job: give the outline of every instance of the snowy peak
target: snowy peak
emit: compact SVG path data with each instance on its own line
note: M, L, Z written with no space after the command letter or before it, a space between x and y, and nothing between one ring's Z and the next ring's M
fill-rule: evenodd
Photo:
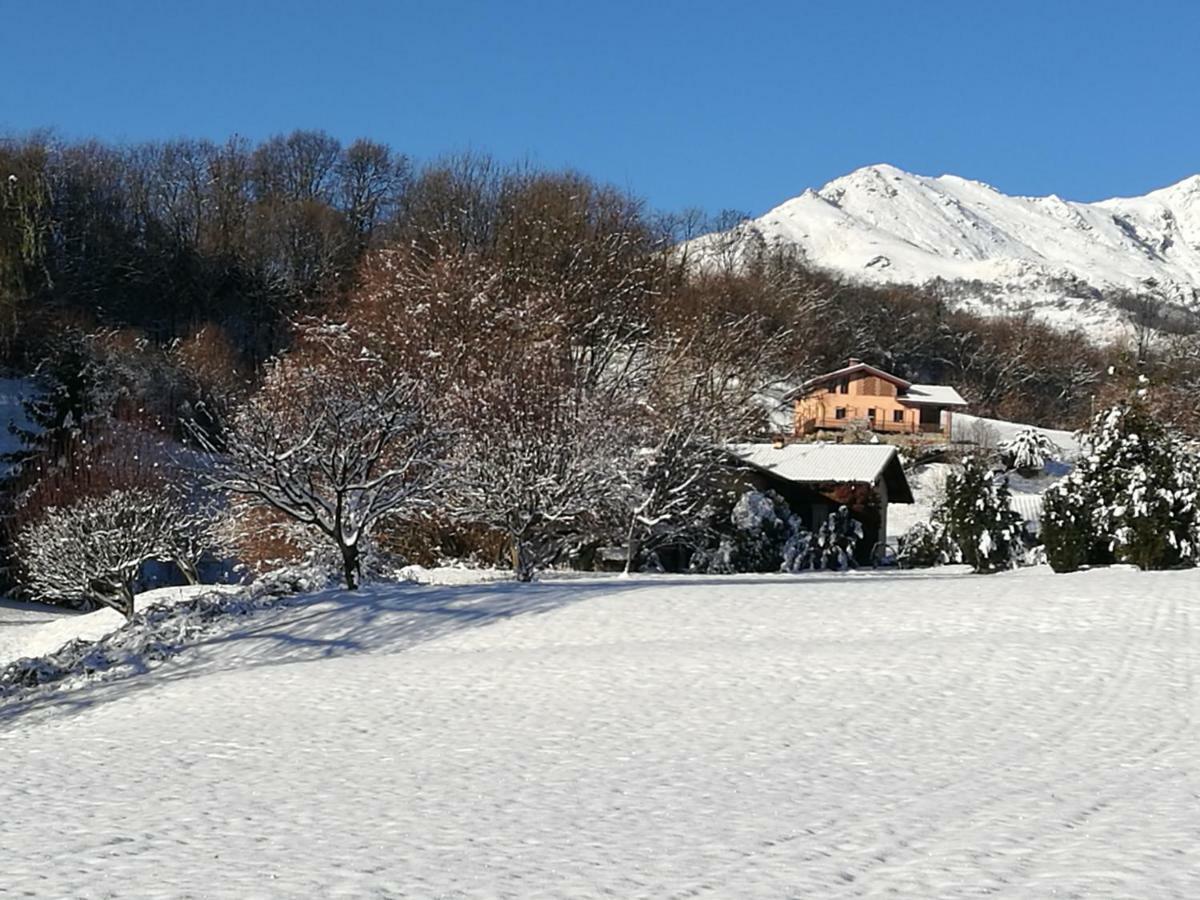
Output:
M815 190L810 189L741 227L741 239L796 246L813 264L861 281L920 285L934 282L962 303L988 313L1030 308L1048 319L1109 329L1120 324L1120 312L1102 298L1105 294L1159 287L1182 306L1200 310L1200 174L1140 197L1117 198L1091 203L1068 201L1055 194L1044 197L1008 196L989 184L948 174L935 177L915 175L885 163L862 167ZM710 237L699 240L701 254Z

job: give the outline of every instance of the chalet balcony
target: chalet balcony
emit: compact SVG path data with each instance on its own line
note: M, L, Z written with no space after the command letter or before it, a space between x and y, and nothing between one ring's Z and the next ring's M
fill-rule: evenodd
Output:
M811 417L797 421L797 433L806 435L822 431L837 431L845 429L855 422L863 423L873 431L883 434L945 434L947 429L940 420L936 422L921 422L915 415L907 417L905 421L898 422L869 417L864 409L861 414L854 414L849 408L845 417L839 418L833 416Z

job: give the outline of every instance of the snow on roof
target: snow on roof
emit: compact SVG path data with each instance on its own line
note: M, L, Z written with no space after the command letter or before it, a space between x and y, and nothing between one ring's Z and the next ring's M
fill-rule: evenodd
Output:
M922 403L956 406L967 406L966 402L955 388L945 385L919 384L912 383L871 365L859 361L850 365L805 381L800 387L786 393L785 399L806 392L826 382L862 372L882 378L896 385L900 392L898 398L901 402Z
M730 445L730 452L741 461L788 481L800 483L823 483L838 482L874 484L897 453L895 446L880 444L831 444L819 443L792 443L779 448L769 443L740 444Z
M906 391L897 398L901 403L923 403L950 406L966 406L966 402L954 387L943 385L918 384L911 384Z
M1010 508L1022 516L1025 523L1031 526L1035 532L1039 529L1042 515L1044 498L1042 494L1022 493L1012 492L1010 496Z
M817 376L804 382L799 390L806 390L829 380L860 372L866 372L886 380L902 388L908 387L911 383L897 376L869 364L861 362L853 362L845 367Z

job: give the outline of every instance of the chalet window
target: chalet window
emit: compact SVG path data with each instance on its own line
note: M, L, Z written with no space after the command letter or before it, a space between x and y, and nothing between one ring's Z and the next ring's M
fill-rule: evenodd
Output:
M904 419L904 410L894 410L892 416L893 422L898 423L903 423Z
M831 383L828 387L828 393L833 394L837 392L837 387L836 383Z
M868 418L871 422L875 421L877 416L877 412L875 408L868 408Z
M849 381L842 381L839 386L840 393L845 394L849 393Z
M835 410L835 419L845 419L847 411L845 407L837 407Z

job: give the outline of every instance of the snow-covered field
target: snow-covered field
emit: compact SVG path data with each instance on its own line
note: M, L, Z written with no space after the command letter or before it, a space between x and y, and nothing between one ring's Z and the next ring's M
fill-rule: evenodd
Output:
M378 586L354 595L334 591L246 620L142 675L0 708L0 893L47 897L1024 897L1200 897L1200 774L1197 770L1200 572L1142 573L1119 569L1057 577L1043 569L986 577L954 572L704 578L580 579L531 585Z

